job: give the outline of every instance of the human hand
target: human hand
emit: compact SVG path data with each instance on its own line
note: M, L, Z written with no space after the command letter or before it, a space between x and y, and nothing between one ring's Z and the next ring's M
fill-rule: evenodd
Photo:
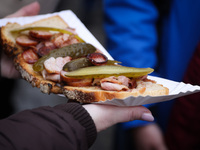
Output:
M133 137L135 145L135 146L137 150L167 150L167 148L164 141L161 129L159 127L157 124L153 123L145 126L139 127L134 129L132 133L134 138Z
M34 2L29 4L21 8L14 13L7 16L5 18L19 17L26 16L33 16L38 14L40 10L40 4L36 1Z
M140 120L153 121L154 119L154 118L151 113L147 108L142 106L122 107L115 106L109 105L90 104L89 104L87 105L83 105L83 106L88 112L91 116L94 121L95 124L98 132L103 130L117 123L124 122L126 122L136 120Z
M1 70L1 75L2 77L11 78L16 78L20 77L20 74L19 73L15 68L12 60L13 59L7 56L2 52L0 60L1 60L1 65L0 63L1 67L0 66ZM10 15L6 16L6 18L16 17L25 16L29 16L36 15L38 14L40 10L40 6L38 2L34 2L30 4L23 7L14 13Z

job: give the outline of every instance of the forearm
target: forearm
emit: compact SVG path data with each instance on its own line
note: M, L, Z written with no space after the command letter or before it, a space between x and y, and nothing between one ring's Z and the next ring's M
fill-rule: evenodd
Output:
M96 129L93 121L86 110L78 104L65 104L59 105L54 108L48 107L41 107L37 109L23 111L8 118L0 121L0 149L21 149L25 148L30 149L49 149L47 150L56 149L87 149L94 141L96 137Z

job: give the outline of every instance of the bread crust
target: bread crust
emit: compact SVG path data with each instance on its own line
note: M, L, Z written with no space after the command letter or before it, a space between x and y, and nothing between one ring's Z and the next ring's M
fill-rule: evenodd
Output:
M17 35L13 35L10 33L10 29L11 30L15 28L19 28L20 26L19 24L15 23L9 23L5 26L1 27L1 40L0 38L1 42L3 51L9 56L12 57L10 56L14 56L22 52L23 52L22 47L16 44L15 37Z
M87 103L103 101L115 99L123 99L131 96L135 97L140 96L148 96L146 95L155 96L168 95L169 91L169 89L160 84L149 82L145 82L141 81L140 83L139 81L137 88L136 88L131 91L109 91L103 90L99 87L98 86L86 87L79 87L65 86L62 88L63 92L64 95L69 99L78 101L82 103Z
M49 94L52 93L57 94L61 94L62 92L61 87L56 83L55 82L43 79L42 75L38 72L34 71L32 66L34 65L30 64L29 64L24 61L22 54L18 54L14 59L14 63L16 68L20 73L23 79L24 79L30 83L31 83L32 86L35 87L39 88L41 92Z

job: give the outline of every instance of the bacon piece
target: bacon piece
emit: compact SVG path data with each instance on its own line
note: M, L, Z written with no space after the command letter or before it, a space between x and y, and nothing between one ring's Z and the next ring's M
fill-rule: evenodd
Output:
M125 76L119 76L118 79L119 82L123 84L121 85L124 85L128 87L129 85L129 83L130 79Z
M57 35L52 39L54 40L52 40L56 47L60 48L68 45L74 44L80 42L73 36L75 35L63 34L59 34Z
M44 66L47 72L50 73L60 73L63 67L67 62L71 61L71 57L68 56L63 58L61 57L59 57L55 59L54 57L51 57L44 62Z
M32 46L36 46L38 43L39 42L35 40L30 38L26 35L21 35L16 38L16 43L20 45L25 47Z
M46 47L50 47L52 49L56 49L56 48L55 44L51 41L45 41L44 44Z
M29 49L27 50L25 50L22 54L23 58L25 61L26 62L30 64L32 64L36 62L39 58L38 55L33 51L35 50Z
M64 40L68 40L69 35L67 34L62 35L64 34L58 34L60 35L55 36L53 40L53 42L55 45L55 46L59 48L62 47L63 43L64 45Z
M30 36L37 39L42 40L47 40L51 38L53 34L50 32L46 31L34 30L30 30L29 33Z
M103 82L102 84L101 82L101 88L105 90L112 91L126 91L130 89L127 87L127 86L114 83L107 82Z
M107 78L103 78L100 82L102 83L105 82L109 82L118 84L122 84L123 85L128 86L129 84L130 79L124 76L114 77L116 76L111 76Z
M41 73L44 79L47 80L55 81L56 82L60 82L60 74L50 74L44 69Z
M116 91L121 91L121 90L125 91L129 90L129 83L130 79L124 76L114 77L116 76L110 76L110 77L102 79L100 82L101 84L101 88L105 90Z
M66 71L65 73L65 71L61 71L60 75L61 77L61 81L70 86L80 87L87 86L91 86L92 84L93 79L92 78L90 79L91 78L87 79L82 79L72 78L65 76Z
M102 83L104 82L108 82L120 84L122 83L119 83L119 80L118 82L117 77L113 76L111 76L107 78L103 78L100 82Z

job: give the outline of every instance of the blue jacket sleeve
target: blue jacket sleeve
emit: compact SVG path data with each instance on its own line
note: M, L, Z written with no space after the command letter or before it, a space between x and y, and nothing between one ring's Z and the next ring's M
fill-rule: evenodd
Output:
M121 61L125 66L140 67L151 67L155 68L157 60L155 51L157 43L156 21L158 17L158 13L152 1L140 0L141 1L127 0L107 0L104 2L105 22L105 28L107 36L107 49L112 56L117 60Z
M155 53L157 43L157 39L156 22L158 17L158 13L152 1L140 0L141 1L127 0L104 0L105 24L105 28L107 36L107 49L114 59L121 61L123 65L127 66L138 67L150 67L155 68L157 61L156 51ZM122 127L128 128L131 127L135 127L147 124L150 122L142 121L133 121L135 122L122 123ZM150 105L146 105L147 107Z

